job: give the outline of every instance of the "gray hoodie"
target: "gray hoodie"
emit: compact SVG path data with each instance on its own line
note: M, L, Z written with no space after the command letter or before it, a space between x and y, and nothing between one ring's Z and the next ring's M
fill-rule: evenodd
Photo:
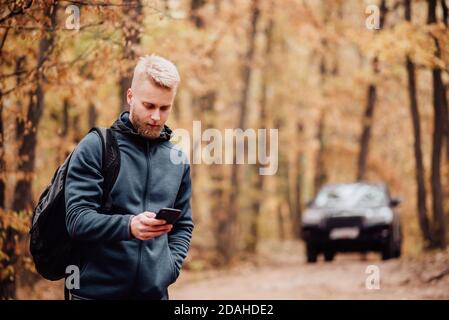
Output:
M153 140L146 139L137 134L130 121L128 112L123 112L112 127L119 146L121 159L119 175L111 191L112 205L112 212L104 212L100 210L102 195L102 151L100 138L96 132L89 133L79 144L73 154L70 162L65 186L66 212L66 224L70 236L79 243L79 253L76 260L80 269L80 288L70 292L77 296L93 299L168 299L167 287L176 280L188 251L194 225L190 206L191 190L190 168L186 156L169 142L172 131L165 125L159 139ZM182 209L182 215L169 233L153 239L143 241L133 238L130 232L130 220L134 215L147 211L157 212L164 207ZM170 152L176 152L183 157L184 161L175 165L170 159Z

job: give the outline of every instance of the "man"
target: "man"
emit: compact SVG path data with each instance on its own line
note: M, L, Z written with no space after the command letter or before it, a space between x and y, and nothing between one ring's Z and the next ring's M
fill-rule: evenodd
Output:
M65 195L67 212L66 223L70 236L79 242L80 288L71 290L72 299L168 299L168 286L176 281L189 247L193 229L192 215L190 207L191 190L190 167L186 160L177 165L169 158L174 147L169 141L172 131L165 124L170 113L180 79L177 69L172 63L158 55L141 57L135 69L131 87L127 92L127 100L131 111L122 113L112 127L120 149L120 170L116 182L111 191L112 207L111 214L100 213L102 194L102 150L100 136L95 132L89 133L80 143L74 152L68 170ZM162 220L155 219L155 212L164 207L182 209L181 218L172 226Z

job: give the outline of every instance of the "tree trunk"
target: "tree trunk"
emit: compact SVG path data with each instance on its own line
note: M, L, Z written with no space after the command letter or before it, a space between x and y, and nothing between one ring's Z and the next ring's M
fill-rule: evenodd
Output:
M292 179L291 176L293 175L294 171L291 166L290 160L287 157L286 170L286 190L287 200L290 216L290 222L292 227L291 231L294 237L296 236L298 224L296 203L294 194L296 193L296 189L295 188L296 184L291 185L293 184L291 183Z
M4 218L9 213L5 212L5 175L4 145L3 111L3 105L2 94L0 91L0 234L3 241L1 241L0 253L6 256L0 256L0 270L8 270L12 264L8 258L12 256L14 252L13 248L10 244L15 244L14 240L11 236L11 227L5 227ZM8 277L9 273L4 275L0 276L0 300L9 299L13 299L16 297L15 288L15 277Z
M0 278L0 300L16 299L16 275L14 266L17 261L17 258L15 254L16 242L15 238L17 234L16 230L6 224L7 219L6 215L15 214L11 212L6 212L4 202L3 205L0 209L0 233L2 238L0 250L1 255L0 258L0 270L2 270L2 274Z
M322 52L320 56L319 71L321 79L321 92L326 104L329 100L329 95L326 84L329 77L330 76L336 77L339 73L338 44L333 43L329 43L327 36L323 35L321 42ZM327 175L325 165L325 154L326 150L325 145L325 135L324 137L326 120L325 105L320 107L319 123L316 138L319 144L319 148L316 157L313 190L317 193L321 186L327 182ZM336 18L340 21L344 20L343 11L343 2L335 3L336 7L329 4L329 1L323 0L321 3L323 11L324 25L328 25L334 12L336 12ZM328 54L330 51L331 55Z
M415 170L417 191L417 203L418 219L422 235L424 241L428 246L431 242L431 238L430 225L428 217L426 201L425 172L421 147L421 138L420 119L416 89L416 79L415 66L408 55L406 58L406 67L408 79L408 89L410 104L410 110L412 119L414 139ZM411 0L405 0L405 20L411 22L412 13Z
M19 158L19 163L17 168L20 175L14 190L12 212L6 214L17 214L18 211L29 210L33 206L32 197L32 176L34 172L37 132L39 122L43 113L44 99L43 85L44 77L42 67L52 49L54 40L54 29L56 25L57 1L43 3L43 16L49 18L44 23L44 28L51 31L44 34L39 43L37 58L36 74L34 80L34 88L28 94L29 102L26 119L18 118L16 122L16 134L18 138L19 148L18 154ZM0 279L0 299L16 299L16 264L18 260L16 253L17 242L19 237L18 231L14 228L6 224L5 221L0 221L0 228L4 234L4 241L2 247L2 251L7 257L1 259L1 269L10 271ZM21 70L25 61L25 57L19 57L16 64L16 70ZM21 82L21 77L17 75L17 82Z
M68 150L66 150L64 146L67 144L67 140L69 129L69 116L70 102L69 98L66 97L63 102L63 106L61 123L61 127L59 133L59 138L60 136L59 142L60 146L59 155L57 162L57 166L61 165L64 160L68 155L69 154Z
M446 84L444 91L443 105L445 116L446 121L445 122L445 128L446 150L446 157L449 162L449 100L448 102L449 96L448 92L449 88L449 84ZM443 21L446 27L449 27L449 9L448 5L445 0L441 0L441 6L443 14Z
M283 213L283 209L282 202L277 205L277 215L278 231L279 239L280 241L284 241L286 237L285 236L284 217Z
M323 110L320 115L318 130L316 138L319 142L319 147L316 159L315 169L314 186L315 193L317 193L321 186L326 182L327 178L324 161L325 152L324 137L325 116L325 112Z
M289 223L291 227L290 231L294 238L300 238L301 220L302 211L301 190L301 154L298 154L294 159L293 166L289 159L285 165L286 169L286 189L287 201L290 214L290 219Z
M47 59L53 48L54 38L54 29L56 25L57 1L45 2L43 15L50 18L44 21L44 27L49 30L39 42L37 61L37 70L34 81L35 88L29 94L29 103L26 120L26 128L24 132L23 139L20 143L19 152L19 161L18 170L21 175L17 183L14 191L13 206L13 211L19 211L29 209L33 206L32 191L32 180L34 172L35 159L37 140L37 132L39 123L43 114L44 102L44 93L43 88L44 76L42 66Z
M3 115L3 98L1 88L0 91L0 211L5 209L5 190L6 170L6 166L4 157L5 153L4 140Z
M256 198L252 200L252 210L250 220L250 234L246 247L247 252L254 253L257 251L257 247L259 240L259 234L258 230L259 218L261 214L261 204L265 198L264 195L265 177L259 173L259 169L263 167L261 166L259 161L256 166L253 166L256 181L253 188L259 192ZM263 69L261 95L260 107L261 105L259 124L259 128L267 128L268 121L267 120L268 94L269 80L269 76L271 68L271 58L273 35L273 29L274 25L272 16L271 15L265 29L266 46L265 49L265 65ZM257 141L262 145L267 145L266 137L261 137L262 141ZM274 5L271 1L271 7Z
M88 110L88 127L91 128L95 127L97 123L97 117L98 117L96 108L94 103L92 102L90 102Z
M368 88L367 103L363 119L363 128L361 137L360 142L360 150L359 155L358 162L357 180L361 180L365 179L366 167L367 158L368 158L369 145L371 134L374 111L376 102L377 92L377 86L371 83Z
M21 103L20 100L17 104L16 116L15 123L16 121L15 132L17 144L22 142L25 131L25 115L23 111L22 101ZM15 67L16 77L16 87L20 86L22 81L23 81L23 77L21 71L21 70L25 69L26 60L26 56L19 56L16 61Z
M17 244L15 238L17 234L16 230L5 223L8 219L7 215L16 215L17 213L10 211L6 211L5 195L6 187L6 165L4 157L4 147L3 112L3 101L0 96L1 119L0 120L1 129L0 134L0 176L0 185L1 191L0 195L1 199L0 210L0 235L2 235L3 241L0 250L5 256L0 259L0 264L1 270L7 270L9 271L0 277L0 300L11 299L16 299L16 281L14 267L17 261L17 257L15 255L15 248ZM16 140L21 141L23 137L24 127L25 122L19 109L18 112L18 116L16 119ZM19 72L24 67L25 59L24 55L17 58L15 67L16 77L16 85L20 85L22 80L23 80Z
M252 64L255 52L255 44L257 29L257 23L259 18L260 12L258 0L253 0L251 6L251 22L248 41L248 46L242 70L242 80L243 85L241 94L239 118L239 128L245 131L246 122L246 118L249 101L249 96L250 82L252 70ZM228 222L225 227L227 249L224 255L225 263L229 262L232 254L235 252L236 246L235 228L237 221L237 215L239 208L238 203L238 199L240 191L239 174L239 165L236 164L236 154L234 151L234 163L231 169L231 180L230 182L232 187L229 198L229 211Z
M62 126L61 131L61 137L65 137L68 135L69 125L69 116L70 102L68 98L65 98L63 102L63 114L61 126Z
M193 0L191 1L190 14L190 19L198 29L200 29L204 27L204 19L198 14L198 10L202 8L205 4L205 0Z
M366 170L366 166L368 159L369 147L374 117L374 113L376 104L377 96L377 87L375 83L371 83L368 87L367 96L367 102L363 118L362 124L363 128L360 140L360 149L358 158L356 179L361 180L365 179ZM388 10L386 6L386 0L382 0L380 6L380 21L379 25L381 30L385 23L385 18ZM377 55L373 60L372 64L373 70L375 77L379 72L379 63Z
M432 150L432 163L431 182L432 190L433 216L434 224L432 237L434 247L443 248L446 246L446 230L444 212L441 178L441 157L445 123L444 123L446 119L443 118L444 110L443 106L445 97L444 90L444 85L442 79L441 69L435 66L432 72L433 94L434 118L433 145ZM436 0L428 0L428 25L433 24L437 22L436 17ZM432 35L437 49L436 56L441 57L441 52L439 44L436 38Z
M79 114L75 114L72 119L71 124L74 135L73 138L75 144L78 144L81 140L83 136L83 132L80 127L80 116Z
M449 12L448 3L447 5L446 0L440 0L441 2L441 6L443 14L443 21L447 28L448 25L449 27Z
M302 156L300 153L298 156L297 163L297 167L298 165L296 180L295 179L296 185L295 202L296 206L296 210L295 217L296 217L295 222L293 226L293 230L295 238L300 239L301 237L301 227L302 219L301 221L302 213L302 201L301 192L302 176L301 172L302 164L301 166L302 160Z
M2 272L0 279L0 300L5 300L16 299L16 273L14 268L17 258L15 254L16 242L15 238L17 234L16 230L11 227L6 225L6 219L4 219L4 215L13 214L5 211L4 206L0 210L1 211L0 218L0 231L2 234L2 245L0 249L2 255L0 258L0 269Z
M123 0L123 20L124 22L122 26L125 44L124 45L122 57L126 65L131 62L136 63L137 56L136 47L140 44L141 40L142 11L142 5L141 0ZM127 101L126 94L131 85L134 65L132 65L121 74L119 81L119 91L121 104L120 108L121 112L129 109Z

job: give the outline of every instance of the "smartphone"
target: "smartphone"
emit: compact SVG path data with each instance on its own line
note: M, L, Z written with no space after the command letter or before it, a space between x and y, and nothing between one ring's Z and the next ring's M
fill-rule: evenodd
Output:
M169 208L163 208L161 209L160 209L155 218L164 220L169 224L173 224L180 218L181 214L181 210L177 209Z

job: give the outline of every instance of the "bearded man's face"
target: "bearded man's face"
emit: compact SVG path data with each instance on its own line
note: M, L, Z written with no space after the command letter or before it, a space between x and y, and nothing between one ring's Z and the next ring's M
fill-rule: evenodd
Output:
M136 82L134 86L127 91L127 99L130 106L130 119L134 127L141 136L150 139L154 139L158 138L170 113L173 102L176 94L176 90L162 87L157 85L150 80L141 80Z

